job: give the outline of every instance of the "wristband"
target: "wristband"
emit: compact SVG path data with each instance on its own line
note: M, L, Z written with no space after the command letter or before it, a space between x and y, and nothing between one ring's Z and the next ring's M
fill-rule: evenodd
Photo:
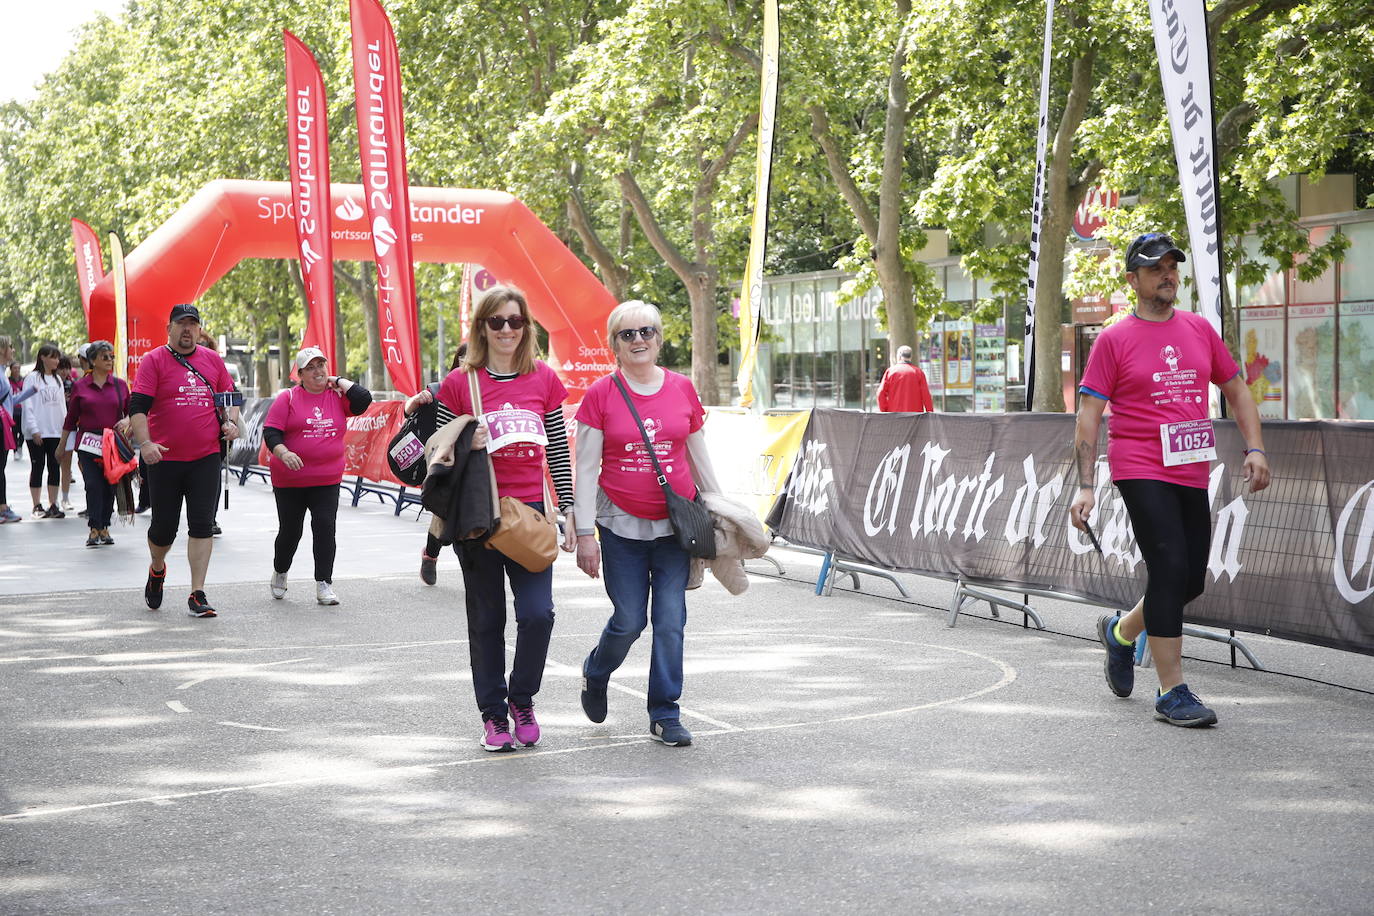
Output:
M1094 490L1096 486L1092 485L1079 485L1078 489L1085 489Z
M1247 448L1243 450L1243 455L1247 456L1251 453L1258 453L1267 457L1266 453L1262 449L1256 448Z

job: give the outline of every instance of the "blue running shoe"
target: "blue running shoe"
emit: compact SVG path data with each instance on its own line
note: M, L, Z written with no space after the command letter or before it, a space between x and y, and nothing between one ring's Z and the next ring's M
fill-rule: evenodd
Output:
M1104 671L1107 683L1115 696L1125 698L1131 695L1134 682L1135 646L1121 646L1113 635L1113 630L1119 619L1119 615L1107 615L1100 618L1097 624L1097 633L1107 652L1104 664Z
M607 715L607 688L606 684L596 685L591 682L586 673L591 658L590 653L583 665L583 684L580 696L581 705L586 715L592 723L603 723Z
M677 718L654 720L651 725L651 737L667 746L679 747L688 746L692 744L692 735L680 722Z
M1156 699L1156 718L1180 727L1194 727L1215 725L1218 720L1214 711L1204 705L1196 695L1192 693L1186 684L1180 684Z

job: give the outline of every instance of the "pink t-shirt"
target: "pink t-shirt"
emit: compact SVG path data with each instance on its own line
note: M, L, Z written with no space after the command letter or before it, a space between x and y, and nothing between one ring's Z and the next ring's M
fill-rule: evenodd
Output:
M181 365L164 345L147 353L138 366L132 392L152 396L153 404L148 414L150 440L166 447L162 460L187 461L196 460L219 451L220 424L214 407L213 392L201 379ZM219 392L231 391L233 385L222 358L213 350L197 346L194 352L184 357Z
M273 487L300 487L329 485L341 482L345 465L344 434L349 413L346 398L341 392L327 388L318 394L312 394L298 386L282 392L275 398L264 421L264 426L283 430L283 445L302 459L303 465L299 470L290 470L274 453L268 456Z
M602 431L603 439L600 485L614 504L635 517L646 519L663 519L667 517L666 505L640 431L612 377L607 375L590 386L577 412L576 420ZM664 473L675 492L689 499L695 497L696 491L688 461L686 439L704 425L704 409L690 380L683 375L665 370L664 382L658 392L646 396L629 389Z
M1220 337L1205 318L1192 312L1175 310L1169 321L1153 322L1132 315L1102 331L1093 346L1079 390L1107 398L1112 408L1108 428L1108 458L1113 480L1152 479L1206 488L1210 464L1203 461L1169 467L1164 464L1160 429L1162 424L1208 418L1209 401L1208 383L1223 384L1240 371Z
M494 380L485 369L476 369L483 410L491 436L489 448L500 497L510 496L525 502L536 502L544 499L547 436L544 425L544 415L564 403L567 396L566 388L553 370L542 362L537 362L535 371L504 381ZM438 399L458 415L473 414L467 374L459 368L448 373L440 388Z

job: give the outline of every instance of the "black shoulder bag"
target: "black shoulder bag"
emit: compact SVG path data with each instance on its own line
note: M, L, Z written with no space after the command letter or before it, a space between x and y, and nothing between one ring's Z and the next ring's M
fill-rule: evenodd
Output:
M689 500L675 493L664 474L644 425L623 382L618 373L612 376L637 424L657 476L657 482L663 491L669 519L679 546L691 556L703 559L715 559L716 553L712 517L701 501L700 491L694 500Z

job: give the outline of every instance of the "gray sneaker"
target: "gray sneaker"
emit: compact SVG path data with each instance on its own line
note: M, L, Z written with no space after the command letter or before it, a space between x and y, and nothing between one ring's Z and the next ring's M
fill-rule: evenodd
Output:
M340 601L334 592L329 582L317 581L317 601L319 605L332 606L339 605Z
M270 585L271 593L273 598L279 600L283 598L287 590L287 574L283 572L274 572L271 578Z

